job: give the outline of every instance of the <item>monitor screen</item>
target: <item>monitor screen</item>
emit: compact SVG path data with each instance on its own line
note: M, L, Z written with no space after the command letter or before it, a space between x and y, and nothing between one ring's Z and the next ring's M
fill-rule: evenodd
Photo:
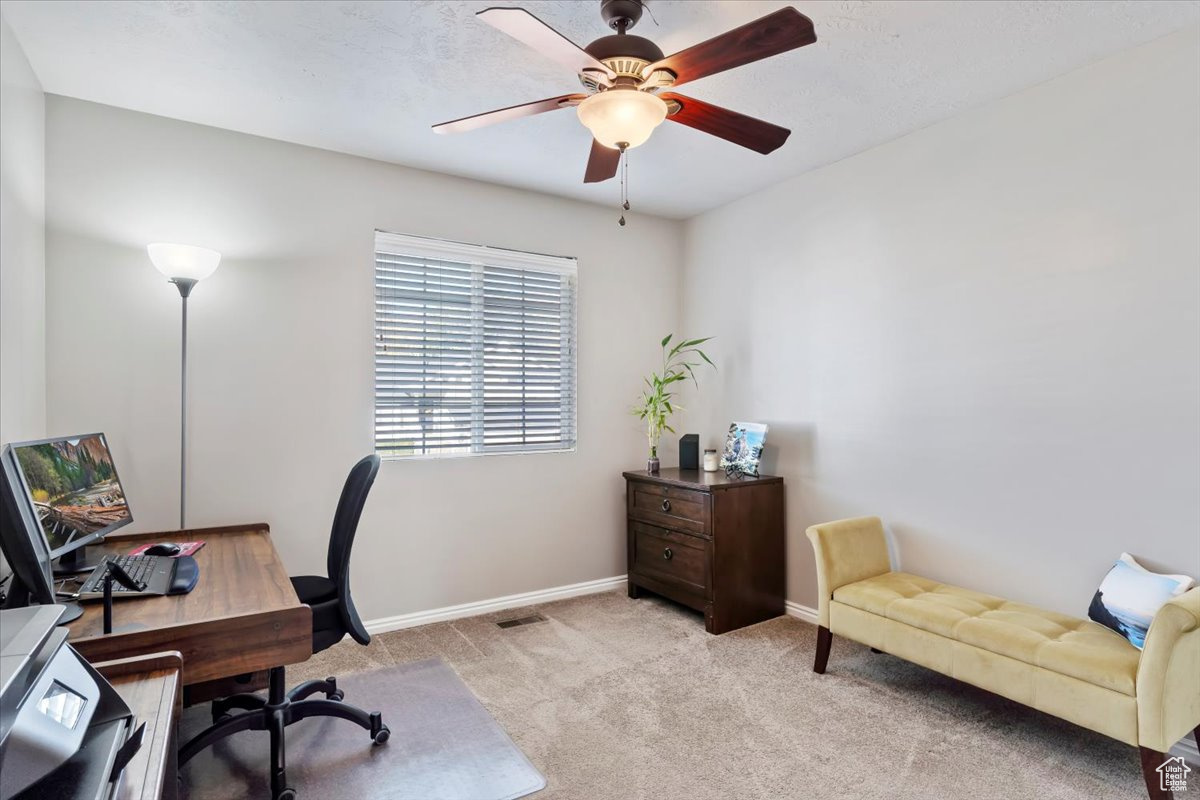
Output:
M28 502L32 505L48 544L56 556L85 544L132 521L123 490L103 433L12 445Z
M16 460L11 447L6 446L0 454L0 550L14 574L14 580L10 583L7 601L15 606L33 603L46 604L55 602L50 550L40 529L34 510L23 488Z

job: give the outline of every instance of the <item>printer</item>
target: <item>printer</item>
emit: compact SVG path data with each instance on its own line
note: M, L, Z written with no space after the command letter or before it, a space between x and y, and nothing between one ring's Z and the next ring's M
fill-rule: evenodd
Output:
M38 605L0 611L0 800L33 800L40 797L67 800L107 800L116 794L124 767L140 747L143 727L134 730L133 714L111 685L66 643L67 631L57 625L65 608L54 605Z

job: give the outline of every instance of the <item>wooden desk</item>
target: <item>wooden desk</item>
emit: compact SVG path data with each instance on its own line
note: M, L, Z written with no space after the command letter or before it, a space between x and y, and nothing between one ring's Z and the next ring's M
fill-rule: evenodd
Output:
M69 642L91 663L166 651L179 651L183 660L183 684L187 686L305 661L312 653L311 609L298 599L271 540L268 524L256 523L246 525L179 531L107 536L105 544L93 546L92 553L125 553L145 542L205 540L207 544L194 556L200 567L200 577L193 591L184 595L121 599L114 604L114 633L103 635L103 603L85 602L83 616L69 624Z
M182 707L182 658L178 652L168 652L104 662L94 665L128 704L135 717L135 726L146 723L142 746L126 766L115 800L174 800L177 795L177 753L176 730Z

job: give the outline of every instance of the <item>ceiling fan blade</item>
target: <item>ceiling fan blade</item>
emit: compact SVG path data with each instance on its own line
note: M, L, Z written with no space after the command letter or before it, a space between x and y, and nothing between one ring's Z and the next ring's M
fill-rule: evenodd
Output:
M441 134L465 132L496 123L576 105L588 96L583 94L570 94L504 108L434 125L432 130Z
M642 73L644 78L651 76L656 70L667 69L676 75L674 86L772 56L813 43L817 38L811 20L790 6L667 57L646 67Z
M477 16L492 26L518 40L547 57L579 73L586 72L605 81L615 78L616 74L601 62L529 12L520 8L496 7L477 12Z
M610 179L615 176L617 172L621 154L619 150L609 148L602 145L594 139L593 140L584 178L585 183L601 182Z
M675 101L680 107L678 111L669 115L667 119L726 140L763 154L769 154L784 144L790 134L790 130L749 116L674 93L665 93L657 95L665 101Z

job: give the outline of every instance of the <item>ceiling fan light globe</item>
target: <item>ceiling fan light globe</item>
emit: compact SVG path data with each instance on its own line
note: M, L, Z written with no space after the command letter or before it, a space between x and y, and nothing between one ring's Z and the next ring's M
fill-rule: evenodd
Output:
M602 145L613 149L637 147L646 141L657 126L666 118L668 109L666 103L662 99L651 93L634 89L611 89L588 97L577 108L577 114L582 124L590 130L594 138Z

